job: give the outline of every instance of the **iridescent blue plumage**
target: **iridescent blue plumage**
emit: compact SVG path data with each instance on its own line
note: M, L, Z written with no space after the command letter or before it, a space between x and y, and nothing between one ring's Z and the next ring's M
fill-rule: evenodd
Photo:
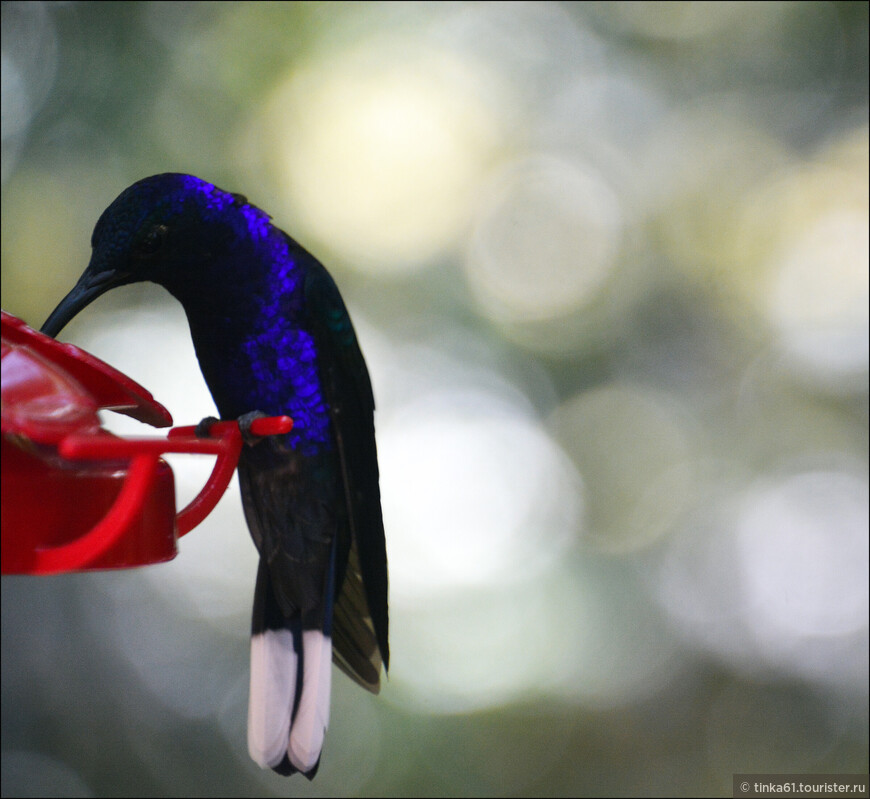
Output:
M165 287L184 306L200 366L222 418L235 419L257 411L270 415L287 414L295 419L292 433L245 447L238 466L246 520L261 556L254 604L249 746L253 759L282 773L301 771L311 778L316 773L328 714L330 658L366 689L378 691L380 666L388 664L386 558L380 505L370 380L346 308L331 277L317 260L270 222L270 217L240 195L228 193L194 176L164 173L138 182L123 192L98 220L92 239L93 257L80 281L45 323L43 331L54 336L77 311L112 287L147 279Z
M120 241L129 248L129 229L147 225L150 216L170 220L193 220L205 229L217 228L224 242L224 252L211 256L207 279L220 281L229 290L216 294L214 287L195 286L193 272L182 269L171 275L164 270L163 282L195 316L232 313L231 336L202 335L194 338L200 357L210 363L216 355L227 361L224 367L214 364L209 384L222 415L234 418L254 408L273 414L286 413L294 418L294 429L289 438L290 446L311 455L330 447L329 416L317 371L315 341L304 328L303 272L312 258L292 243L284 233L270 224L269 216L239 195L230 194L194 176L164 176L140 182L119 197L125 225L110 224L120 215L113 213L98 224L94 245L110 242L114 253ZM220 339L220 352L200 352L212 347ZM132 215L132 226L125 221Z

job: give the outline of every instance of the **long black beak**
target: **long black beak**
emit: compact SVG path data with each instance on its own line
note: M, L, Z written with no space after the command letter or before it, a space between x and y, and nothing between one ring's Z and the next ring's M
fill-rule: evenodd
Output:
M112 288L121 284L115 271L95 273L86 269L75 286L58 305L50 315L41 328L42 333L54 338L66 325L69 321L94 300Z

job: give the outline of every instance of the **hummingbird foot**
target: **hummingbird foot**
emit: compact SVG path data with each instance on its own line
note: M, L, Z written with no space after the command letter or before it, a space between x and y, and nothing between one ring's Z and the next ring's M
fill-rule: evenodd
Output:
M210 416L201 420L195 427L194 433L197 438L206 438L210 437L210 430L212 426L220 421L217 417Z
M249 446L254 446L263 440L262 437L251 432L252 423L258 418L263 418L267 416L264 412L257 410L241 415L238 419L239 428L245 443Z

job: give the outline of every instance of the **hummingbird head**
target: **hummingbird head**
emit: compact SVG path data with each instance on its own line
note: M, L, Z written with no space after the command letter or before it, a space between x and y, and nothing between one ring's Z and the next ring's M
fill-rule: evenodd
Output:
M226 192L194 176L175 173L166 173L145 178L124 190L104 212L95 226L92 237L92 254L89 264L74 287L46 320L41 332L55 337L74 316L101 295L116 287L137 282L150 281L163 286L183 301L186 288L210 283L209 269L219 255L242 242L264 239L270 227L268 215L248 203L243 195Z

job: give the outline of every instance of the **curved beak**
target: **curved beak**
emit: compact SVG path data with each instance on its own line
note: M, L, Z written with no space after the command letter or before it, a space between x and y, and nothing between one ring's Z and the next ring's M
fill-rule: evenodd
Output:
M43 325L40 332L54 338L65 326L70 320L94 300L120 283L117 272L113 270L99 273L92 273L89 269L84 272L75 286L57 306Z

